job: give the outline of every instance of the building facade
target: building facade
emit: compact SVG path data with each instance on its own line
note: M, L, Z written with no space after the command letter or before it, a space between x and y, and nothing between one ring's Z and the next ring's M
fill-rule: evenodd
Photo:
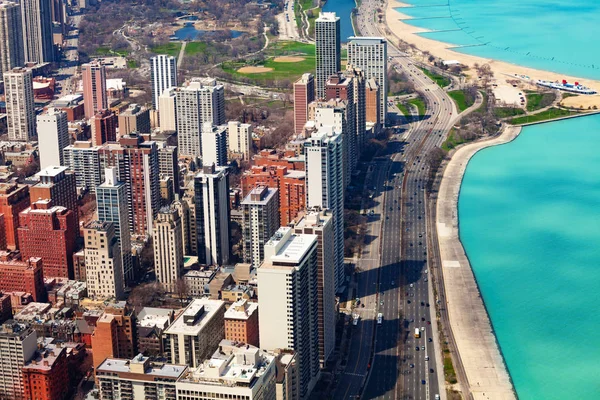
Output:
M44 114L37 116L37 134L39 146L40 160L40 168L43 169L52 166L59 166L64 165L63 153L63 149L70 144L70 138L68 130L68 123L66 113L57 109L51 108Z
M316 82L316 99L322 99L325 95L325 87L327 79L331 76L341 71L341 54L340 31L340 18L333 12L321 12L319 17L315 20Z
M159 98L166 89L177 86L177 60L175 57L166 55L158 55L150 58L151 70L152 98L152 108L161 112Z
M11 250L19 249L19 239L18 235L19 219L19 214L30 206L30 201L29 186L24 184L12 183L0 183L0 212L4 217L4 227L6 247Z
M54 53L51 11L51 5L50 1L42 0L20 0L23 32L24 53L26 62L37 63L54 62Z
M141 133L151 133L150 110L137 104L131 104L125 111L119 114L118 119L119 134L121 137L134 132Z
M94 193L97 186L102 183L100 164L100 146L94 146L91 141L77 141L72 145L67 146L63 151L64 159L64 165L75 173L76 180L76 184L78 191L83 192L88 191Z
M81 66L82 79L83 83L84 109L85 117L89 119L98 112L108 109L108 100L106 90L106 67L100 62L94 61L92 62Z
M125 283L122 261L122 257L118 239L115 234L115 230L114 226L111 222L91 221L84 227L86 280L88 293L89 296L95 299L113 299L120 300L124 295Z
M3 1L0 5L0 80L3 80L3 73L24 65L25 63L22 26L20 7L19 2Z
M29 400L24 396L25 388L23 374L23 367L35 354L37 347L37 336L34 330L26 325L11 320L4 323L0 329L0 347L3 355L0 359L0 397L17 400Z
M201 148L202 154L202 164L207 166L214 165L218 167L223 167L227 166L227 126L215 126L210 123L206 122L202 124Z
M233 342L249 344L258 347L259 345L259 331L258 308L258 303L250 302L245 299L241 299L232 304L225 313L225 339Z
M46 290L44 284L44 278L41 258L37 257L23 260L17 258L18 253L13 253L0 251L0 291L4 292L19 291L23 291L31 294L34 301L39 302L46 300Z
M167 291L172 293L176 292L176 286L183 273L183 256L182 221L176 207L164 206L158 213L155 223L153 238L155 268L156 278L157 282L161 283Z
M3 72L7 119L8 137L10 141L31 141L36 135L36 121L34 103L33 78L31 70L23 68L15 68L10 71Z
M310 73L305 73L295 82L293 87L294 93L294 130L296 135L301 134L308 119L308 105L315 100L315 85L314 76Z
M233 155L241 155L244 160L249 160L252 152L252 126L249 124L243 124L238 121L229 121L227 126L228 132L228 150Z
M256 267L259 266L264 258L264 246L280 226L279 205L279 198L278 189L270 188L266 186L255 186L241 203L243 211L243 240L244 262L249 263Z
M93 115L89 122L91 129L91 140L93 146L99 146L107 142L113 142L117 140L117 133L118 118L111 110L100 110Z

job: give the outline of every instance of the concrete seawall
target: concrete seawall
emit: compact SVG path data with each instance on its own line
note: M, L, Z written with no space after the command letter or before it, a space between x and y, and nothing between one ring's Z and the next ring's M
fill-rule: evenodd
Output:
M458 210L458 199L462 181L468 162L475 153L484 148L507 143L515 139L521 131L521 127L509 126L496 138L467 145L458 149L445 168L438 195L436 224L447 304L450 325L463 366L467 376L469 390L475 400L492 399L503 400L516 399L515 392L506 366L500 350L486 309L480 294L479 288L459 237Z

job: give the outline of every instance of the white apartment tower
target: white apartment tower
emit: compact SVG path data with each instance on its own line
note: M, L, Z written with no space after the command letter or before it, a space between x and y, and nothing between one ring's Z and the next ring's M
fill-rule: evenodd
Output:
M208 78L195 78L182 87L178 88L176 92L176 114L178 138L178 146L180 156L196 157L202 157L201 143L202 125L205 122L209 122L216 126L225 124L225 112L224 89L223 85L217 83L216 79Z
M176 87L171 87L166 89L162 93L158 98L159 119L160 131L177 131L176 108Z
M319 17L315 20L316 82L316 98L321 99L325 97L325 88L327 79L341 70L341 55L340 32L340 18L333 12L321 12Z
M318 317L319 349L319 358L323 368L327 361L333 352L335 347L336 310L335 309L335 269L333 221L331 212L327 210L309 210L305 216L295 225L294 230L295 234L313 234L317 236L317 265L318 273L317 277L318 295Z
M161 283L166 290L171 293L175 292L177 281L181 276L183 272L183 256L182 221L176 208L171 206L167 206L160 209L155 220L153 231L153 238L155 269L157 282Z
M229 222L230 218L229 201L229 192L228 171L227 167L204 166L201 172L196 175L194 181L197 249L199 262L209 265L223 265L229 263L230 245L230 233Z
M128 210L127 191L126 183L118 181L117 176L117 172L115 168L106 168L104 173L105 179L104 183L96 187L96 194L97 212L98 220L102 222L109 222L113 224L115 233L120 245L122 257L123 273L126 285L134 280L134 274L131 247L131 236Z
M37 336L36 332L25 324L14 322L16 321L9 321L4 323L0 329L0 345L2 356L0 359L0 398L13 399L18 399L23 397L24 389L23 374L22 370L25 363L32 359L37 349Z
M19 3L10 1L2 1L0 4L0 80L3 80L3 73L25 64L23 38L22 27L22 23Z
M228 124L228 149L231 154L242 155L244 160L249 160L252 149L252 126L249 124L243 124L238 121L230 121Z
M54 52L51 11L51 2L47 0L20 0L23 35L24 53L26 62L41 63L54 61Z
M37 116L37 135L39 144L40 162L40 168L43 169L52 166L64 165L63 151L70 143L68 128L67 114L59 109L49 108L46 113Z
M91 141L77 141L72 145L70 145L63 149L63 155L64 165L76 174L76 184L78 191L83 191L88 190L93 193L98 185L102 183L101 179L100 162L99 154L100 146L94 146Z
M345 276L344 271L344 222L343 218L344 208L343 156L343 150L342 135L336 132L330 127L322 127L305 142L305 154L306 186L307 199L306 204L307 208L330 209L333 217L335 276L335 288L336 292L340 290L343 284Z
M158 55L150 58L151 68L152 100L153 109L160 111L160 105L159 98L166 89L177 86L177 60L175 57L166 55Z
M17 68L4 73L4 77L7 117L8 135L9 140L14 141L29 141L36 136L36 121L34 103L34 98L32 74L31 70L23 68Z
M96 299L121 299L124 294L124 283L121 251L117 237L116 237L113 223L109 222L92 221L84 227L86 282L89 296Z
M279 198L278 189L260 185L252 189L241 203L243 212L243 240L244 262L251 264L255 267L259 267L264 257L264 246L280 226L279 203Z
M385 125L387 114L387 95L388 91L387 68L387 39L380 37L350 37L348 44L348 64L355 68L359 68L364 74L365 79L375 78L380 88L380 120L382 125Z
M265 246L265 260L257 270L258 284L260 289L259 302L259 316L260 348L265 350L290 349L295 351L298 363L299 375L299 392L301 400L308 398L319 376L318 293L317 236L308 234L293 234L291 227L281 227L273 236Z
M202 126L201 151L202 149L202 164L204 165L227 166L227 126L215 126L209 122L204 122Z

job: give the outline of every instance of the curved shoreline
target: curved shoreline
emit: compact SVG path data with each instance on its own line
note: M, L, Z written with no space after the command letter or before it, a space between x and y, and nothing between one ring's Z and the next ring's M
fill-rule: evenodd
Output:
M517 398L505 361L502 354L470 263L460 240L458 216L458 199L463 178L469 161L477 152L487 147L505 144L515 139L521 133L522 127L507 126L501 135L492 139L472 143L459 148L450 159L444 171L439 190L436 208L436 225L443 277L443 281L447 302L446 306L450 322L450 325L468 382L463 382L475 399L492 399L505 400Z

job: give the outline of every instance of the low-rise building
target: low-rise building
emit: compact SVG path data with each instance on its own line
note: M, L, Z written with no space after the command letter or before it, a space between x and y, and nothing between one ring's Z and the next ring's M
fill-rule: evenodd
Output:
M143 354L153 356L158 356L164 354L163 335L164 330L173 322L175 312L171 309L145 307L137 314L137 329L138 351Z
M225 339L236 342L245 343L255 346L259 346L259 332L258 309L258 303L252 302L243 299L233 303L225 313Z
M202 270L192 270L187 272L183 277L184 280L188 289L189 295L193 297L199 297L204 296L207 292L207 286L216 275L216 269L207 267L206 269Z

